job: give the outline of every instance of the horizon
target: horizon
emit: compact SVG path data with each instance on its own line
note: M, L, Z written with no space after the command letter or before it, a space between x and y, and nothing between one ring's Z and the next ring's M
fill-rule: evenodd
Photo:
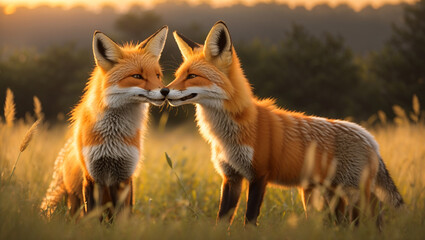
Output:
M332 8L333 8L343 5L347 5L355 11L357 12L369 6L375 9L387 5L392 5L405 3L410 4L417 2L417 0L229 0L180 0L171 2L176 3L195 5L207 4L215 8L229 7L240 4L248 6L254 6L258 4L275 4L286 5L292 9L299 7L303 7L308 10L312 10L316 6L325 4ZM4 8L3 13L7 15L14 14L18 8L23 7L30 9L32 9L43 6L54 7L58 7L66 9L71 9L77 7L84 7L92 11L100 11L105 6L111 6L121 12L125 12L133 6L135 5L144 7L151 10L156 5L163 4L171 0L146 0L142 2L138 2L133 0L122 0L118 1L104 0L93 0L88 3L81 0L3 0L0 6Z

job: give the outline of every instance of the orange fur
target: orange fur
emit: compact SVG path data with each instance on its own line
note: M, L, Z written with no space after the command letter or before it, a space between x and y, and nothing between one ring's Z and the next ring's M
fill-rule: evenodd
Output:
M361 173L366 170L365 191L368 200L371 193L375 191L375 183L378 171L386 171L385 166L380 159L378 144L366 130L355 124L343 121L307 116L302 113L286 111L277 107L272 99L259 100L254 97L251 87L242 70L227 28L223 22L217 22L208 35L204 45L195 44L177 32L173 33L183 56L184 61L177 71L175 80L168 85L169 91L167 98L170 104L176 106L189 103L197 104L197 120L202 136L212 144L213 161L217 170L223 177L222 195L218 219L236 206L234 196L230 194L228 189L239 189L240 178L244 176L250 183L246 221L256 221L264 192L264 185L268 183L286 186L296 186L301 188L301 195L305 206L311 192L310 187L316 184L329 186L329 196L333 195L332 190L340 185L349 193L352 189L359 190L361 182ZM394 186L390 186L396 197L394 201L402 204L402 200ZM337 209L345 209L346 200L341 202ZM388 182L393 182L388 176L384 176ZM313 146L312 152L308 160L309 152ZM308 185L302 187L303 181ZM354 204L358 201L353 198Z
M165 39L167 28L162 28L150 38L138 45L127 45L120 47L102 33L96 32L93 39L93 44L96 66L87 84L81 100L72 112L71 140L64 148L64 155L57 160L54 178L41 207L43 211L51 211L55 209L61 197L65 196L68 200L68 205L71 214L75 214L82 204L86 213L98 205L102 205L112 201L115 209L119 196L129 188L124 204L127 208L133 204L133 190L132 181L135 169L142 150L142 136L146 127L149 102L164 102L159 90L163 88L161 68L158 61Z

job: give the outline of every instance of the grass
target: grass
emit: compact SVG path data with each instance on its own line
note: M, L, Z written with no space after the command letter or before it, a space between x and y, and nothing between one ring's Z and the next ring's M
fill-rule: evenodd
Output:
M262 208L258 228L244 228L243 224L246 196L242 194L239 208L233 225L229 230L226 224L216 226L215 221L219 201L221 178L215 171L210 159L209 145L199 136L194 124L190 123L174 129L159 129L151 127L146 137L143 164L136 179L136 202L133 215L128 219L120 219L114 225L99 224L97 217L89 217L76 222L66 214L66 210L64 206L48 221L40 215L38 208L51 180L55 157L65 142L67 128L65 124L50 126L41 123L26 150L22 152L13 177L7 181L20 151L21 142L34 120L25 121L21 119L14 121L13 126L0 122L0 239L141 239L333 239L422 239L425 234L425 160L425 125L421 123L410 123L402 120L398 125L384 124L370 129L380 145L383 158L390 172L407 204L407 210L384 209L384 230L380 233L376 228L373 220L365 220L358 228L330 225L325 212L312 212L310 219L305 219L300 199L296 189L268 188ZM164 154L166 151L172 162L172 169Z

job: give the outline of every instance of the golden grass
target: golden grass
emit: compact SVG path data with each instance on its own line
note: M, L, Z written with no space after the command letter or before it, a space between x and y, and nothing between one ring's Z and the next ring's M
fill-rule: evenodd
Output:
M15 106L13 92L8 88L6 92L6 96L4 108L4 113L5 119L7 126L12 127L15 119Z
M260 215L258 228L243 228L243 219L246 197L243 193L233 226L228 230L226 224L215 226L215 222L219 199L221 178L215 171L210 159L209 145L199 136L194 123L188 123L175 129L151 127L145 139L144 161L135 182L136 190L134 213L130 219L121 219L111 226L99 224L97 217L86 218L76 222L66 214L64 205L49 221L39 215L39 206L50 182L56 155L65 143L67 127L63 125L55 125L50 127L40 124L31 144L21 156L20 162L11 181L6 181L19 152L19 146L30 126L22 120L17 120L12 128L0 123L0 239L56 239L60 238L77 239L165 239L306 239L421 239L425 234L425 147L425 123L402 121L397 125L386 124L370 129L380 145L382 156L394 180L406 202L407 210L384 209L384 228L381 234L376 228L373 219L367 219L357 228L346 226L336 226L329 222L326 212L312 212L306 220L301 203L296 189L268 188ZM165 151L169 156L173 166L165 158Z
M38 97L34 96L33 98L34 106L34 112L37 118L37 119L41 119L43 118L42 107L41 103Z
M26 147L27 148L33 137L33 136L37 130L40 123L42 119L39 119L33 123L24 136L21 143L19 150L21 153L25 151Z
M19 149L19 153L13 166L11 173L9 177L9 181L11 179L14 173L20 157L22 152L24 152L28 146L32 139L42 119L38 119L37 121L33 123L26 133L23 138Z

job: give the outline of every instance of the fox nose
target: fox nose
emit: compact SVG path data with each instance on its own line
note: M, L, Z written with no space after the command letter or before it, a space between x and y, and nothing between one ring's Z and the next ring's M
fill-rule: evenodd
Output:
M160 91L160 92L164 97L168 95L170 91L168 88L162 88Z

